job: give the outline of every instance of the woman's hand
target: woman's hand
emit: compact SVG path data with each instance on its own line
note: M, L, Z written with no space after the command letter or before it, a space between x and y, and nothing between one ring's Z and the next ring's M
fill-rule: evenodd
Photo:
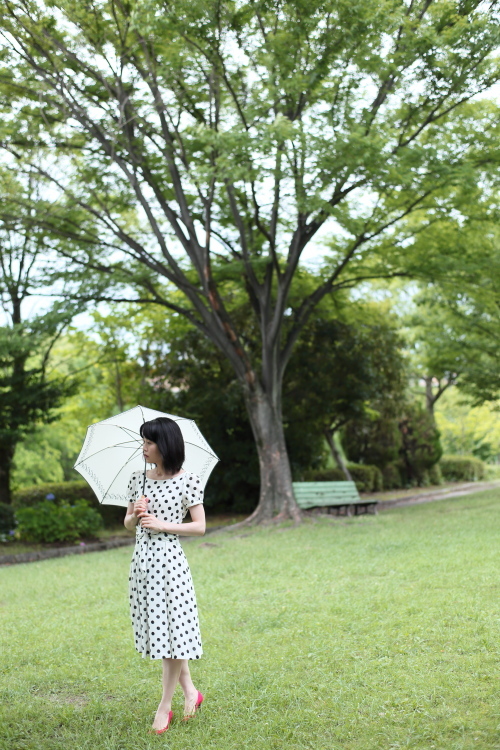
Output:
M159 533L165 530L165 523L157 518L153 514L145 512L140 517L140 521L141 527L149 531Z
M129 503L124 521L124 527L131 531L135 530L143 514L147 512L148 497L142 496L139 500Z
M143 514L147 512L147 508L148 498L143 495L134 503L134 514L137 518L141 518Z

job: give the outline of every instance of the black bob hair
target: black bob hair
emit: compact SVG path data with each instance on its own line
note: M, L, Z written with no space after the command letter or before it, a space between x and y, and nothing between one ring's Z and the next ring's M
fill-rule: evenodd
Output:
M143 423L140 428L140 436L156 444L162 457L164 471L178 473L181 469L185 460L185 449L184 440L180 429L177 423L172 419L165 417L160 417Z

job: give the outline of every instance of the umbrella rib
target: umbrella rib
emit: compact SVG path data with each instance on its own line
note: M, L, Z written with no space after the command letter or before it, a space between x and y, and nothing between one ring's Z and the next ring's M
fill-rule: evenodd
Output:
M125 442L123 443L119 443L111 445L106 445L105 447L101 448L94 453L87 456L80 462L75 463L74 468L82 463L86 462L89 459L97 455L102 452L106 451L113 448L128 447L128 448L133 447L128 444L133 442L129 440L129 443ZM138 442L137 440L134 442ZM135 449L138 450L138 448Z
M106 427L113 427L123 431L127 433L128 435L133 436L137 436L138 440L140 437L140 433L136 430L118 424L110 423L106 423Z
M102 505L105 498L108 494L109 490L116 478L127 465L127 464L135 458L137 453L138 453L139 449L137 449L135 453L127 459L127 460L120 468L118 472L117 472L108 486L108 488L104 494L103 497L100 501Z
M211 451L204 448L198 444L188 441L184 440L185 444L187 445L191 445L198 449L203 451L216 458L218 458L215 453Z

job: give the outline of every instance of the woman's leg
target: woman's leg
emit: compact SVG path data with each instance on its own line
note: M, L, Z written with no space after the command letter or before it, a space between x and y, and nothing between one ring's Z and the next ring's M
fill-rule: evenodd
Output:
M167 658L163 658L162 675L162 681L163 689L162 698L158 707L153 724L153 729L160 730L166 726L174 692L178 682L183 660Z
M198 692L192 680L188 664L188 660L183 660L179 677L179 681L185 697L184 715L189 716L193 714L196 701L198 696Z

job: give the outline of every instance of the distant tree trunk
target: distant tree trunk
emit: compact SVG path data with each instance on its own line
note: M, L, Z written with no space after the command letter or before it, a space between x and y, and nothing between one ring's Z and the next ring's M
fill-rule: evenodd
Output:
M6 423L1 426L10 432L9 441L0 446L0 502L11 504L11 493L10 486L14 455L19 438L18 428L23 422L22 406L13 409L11 405L6 412ZM26 356L15 356L12 362L12 373L9 385L19 393L23 393L26 385ZM13 295L12 304L12 320L15 325L21 325L21 300Z
M324 434L330 448L333 457L338 466L343 473L347 481L353 481L352 477L349 471L347 466L344 461L342 456L335 443L334 436L334 431L330 429L325 429Z
M15 446L10 445L0 446L0 503L11 504L10 480L14 454L15 450Z
M458 377L458 373L451 373L441 379L436 378L433 376L424 376L425 389L426 409L435 423L435 412L434 414L435 405L445 391L456 383ZM435 381L438 387L434 390Z
M425 386L426 408L428 412L434 420L434 407L436 400L433 391L433 376L425 376L424 379Z

